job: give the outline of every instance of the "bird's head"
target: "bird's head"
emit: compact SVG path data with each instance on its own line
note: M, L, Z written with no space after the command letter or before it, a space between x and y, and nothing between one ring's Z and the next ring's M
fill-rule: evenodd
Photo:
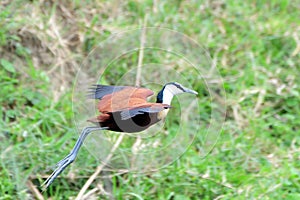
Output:
M169 106L174 95L180 94L183 93L189 93L197 95L198 93L195 91L191 89L187 88L176 82L169 82L171 83L167 83L158 94L157 97L157 103L160 103L169 104Z

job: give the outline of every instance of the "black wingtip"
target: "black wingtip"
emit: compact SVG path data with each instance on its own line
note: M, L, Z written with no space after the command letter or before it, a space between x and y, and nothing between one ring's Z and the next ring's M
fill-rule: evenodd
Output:
M126 86L113 86L97 84L92 85L88 90L88 98L93 99L101 99L106 95L122 90Z

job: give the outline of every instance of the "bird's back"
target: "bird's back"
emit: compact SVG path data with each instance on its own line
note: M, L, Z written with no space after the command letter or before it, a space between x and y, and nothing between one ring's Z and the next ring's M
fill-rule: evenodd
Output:
M113 112L131 108L139 106L148 105L150 104L147 101L147 97L153 95L153 91L150 90L145 88L128 87L124 87L123 89L113 93L105 95L99 102L98 104L98 108L99 112L104 113Z

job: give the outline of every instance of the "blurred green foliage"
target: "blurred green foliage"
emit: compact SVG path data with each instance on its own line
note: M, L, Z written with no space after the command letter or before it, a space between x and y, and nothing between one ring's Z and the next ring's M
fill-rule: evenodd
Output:
M129 173L113 176L107 183L112 187L110 193L117 199L296 199L300 198L300 97L299 88L300 44L299 1L274 1L143 1L129 0L127 1L66 1L62 3L55 3L36 1L14 1L0 4L0 86L1 90L0 101L2 109L0 113L0 180L0 199L34 199L34 194L28 185L28 180L37 186L41 184L56 162L69 152L76 140L77 135L73 126L72 95L72 84L66 85L55 84L55 80L65 79L64 73L51 73L62 69L61 64L73 60L79 62L99 43L114 33L130 27L140 27L147 16L147 26L159 26L173 29L188 35L206 48L217 62L217 66L223 78L227 99L226 104L227 108L226 119L218 143L207 157L200 159L201 147L196 141L181 158L171 165L157 172L139 176ZM65 199L76 196L78 192L99 163L83 148L74 164L55 181L48 191L42 194L44 198ZM211 110L209 93L200 82L193 82L194 87L199 93L201 121L208 122ZM106 73L105 82L112 85L124 73L129 65L136 64L138 57L137 53L132 56L131 63L124 63L114 67L117 74ZM59 37L77 41L74 31L78 34L80 45L76 46L59 44ZM58 32L52 35L49 31L53 29L53 20L56 16ZM98 199L110 199L108 195L95 193ZM54 62L61 52L65 53L60 63ZM169 116L168 123L177 122L177 116ZM97 183L106 183L101 177L91 186L95 188ZM44 52L52 56L48 64ZM49 50L40 51L45 45ZM69 79L76 77L71 74ZM24 33L31 34L29 38Z

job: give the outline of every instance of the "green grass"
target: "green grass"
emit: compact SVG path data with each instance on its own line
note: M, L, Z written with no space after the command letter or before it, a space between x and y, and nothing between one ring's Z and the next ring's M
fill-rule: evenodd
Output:
M33 190L27 184L31 182L38 187L44 180L44 176L51 174L52 166L70 151L77 138L75 123L83 119L78 114L84 110L86 105L75 100L76 105L74 113L72 107L72 94L78 67L91 50L114 33L131 28L141 27L146 18L148 26L159 26L172 29L185 34L205 47L217 63L217 67L224 81L226 102L222 96L218 101L226 107L226 118L218 142L207 157L202 158L202 138L197 139L183 156L172 164L156 172L138 175L129 172L121 175L112 173L113 177L106 179L99 176L88 190L95 188L101 183L106 191L118 199L298 199L300 195L300 78L300 67L299 1L293 1L213 1L157 1L155 5L152 1L98 2L73 0L55 4L37 1L24 2L16 0L6 5L0 3L0 84L1 88L0 137L0 199L31 199L36 198ZM53 184L43 195L45 199L63 199L74 198L100 163L89 152L86 148L82 148L77 159ZM160 63L182 70L183 75L199 93L199 102L201 126L199 132L204 132L210 119L211 99L202 79L196 72L187 70L188 65L180 62L174 55L165 61L165 55L158 52L145 50L144 63ZM132 52L113 62L100 81L109 84L115 84L133 66L137 66L139 52ZM174 134L178 123L177 110L167 120L170 134ZM111 199L99 191L94 194L97 199ZM128 75L127 84L135 85L134 75ZM87 77L94 77L97 65L95 70L91 68L87 73ZM124 142L124 146L130 146L132 141ZM101 55L109 55L113 49ZM156 77L166 78L169 74ZM175 101L175 108L179 101Z

